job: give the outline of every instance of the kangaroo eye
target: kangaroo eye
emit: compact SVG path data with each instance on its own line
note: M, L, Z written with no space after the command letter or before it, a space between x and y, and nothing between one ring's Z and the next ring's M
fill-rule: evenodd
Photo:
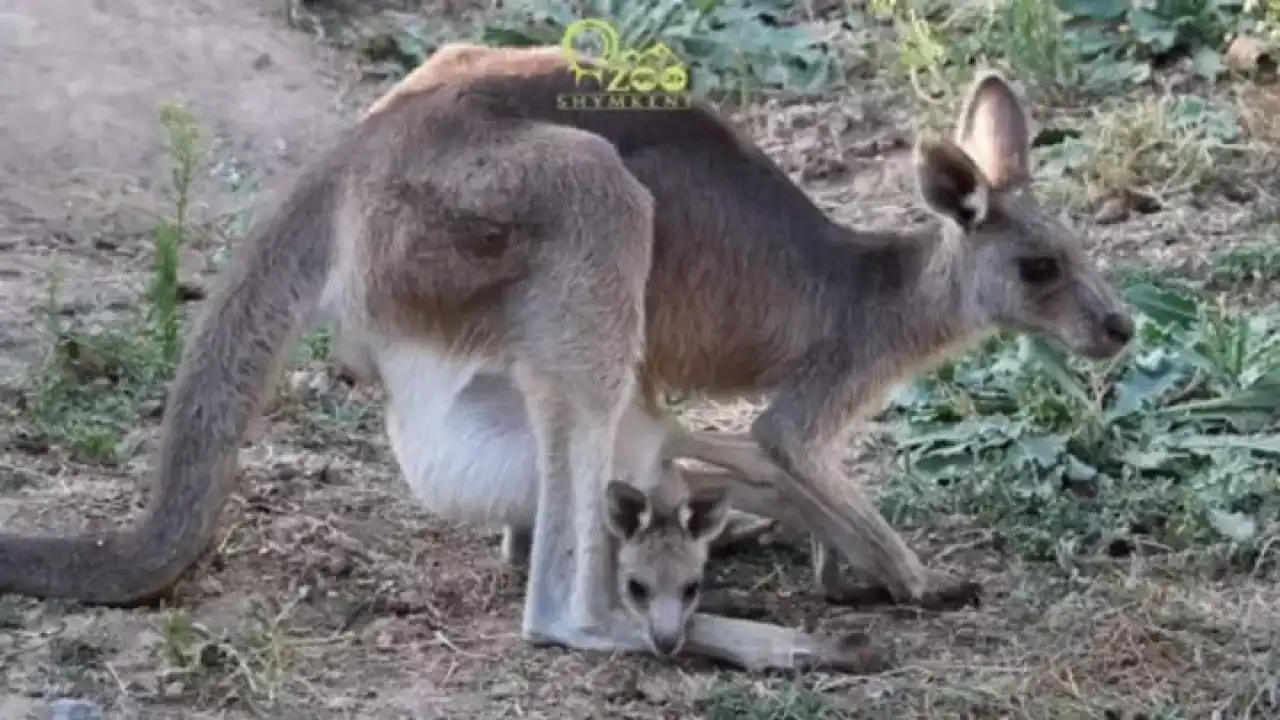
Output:
M683 601L690 604L696 600L700 592L701 587L700 582L694 581L685 585L682 591L682 595Z
M1021 280L1025 283L1035 285L1048 283L1058 278L1060 269L1057 259L1042 257L1040 258L1025 258L1018 260L1018 269Z
M628 581L627 586L627 593L635 602L642 603L646 601L648 597L648 592L644 585L633 579Z

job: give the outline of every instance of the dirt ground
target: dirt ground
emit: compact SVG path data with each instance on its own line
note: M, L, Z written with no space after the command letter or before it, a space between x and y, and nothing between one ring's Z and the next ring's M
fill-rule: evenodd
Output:
M787 546L754 551L717 566L716 593L785 625L872 632L893 646L898 669L871 678L815 674L799 682L732 671L689 658L676 662L525 647L518 635L522 579L500 563L493 531L453 527L414 508L392 466L376 413L327 386L323 376L297 372L293 384L349 413L339 431L294 407L276 412L265 440L243 454L244 482L224 516L218 550L184 580L175 612L86 609L59 602L0 601L0 718L46 717L51 697L89 698L111 718L242 718L262 714L282 718L835 718L803 707L816 694L860 717L1137 717L1108 709L1145 707L1156 719L1160 701L1184 675L1241 645L1279 646L1280 600L1271 581L1234 580L1188 587L1173 576L1137 575L1108 589L1106 599L1009 563L986 531L956 521L908 531L909 540L933 566L980 578L986 588L982 607L938 615L902 611L858 612L827 606L807 594L808 571ZM187 100L212 138L220 170L203 179L198 196L209 214L234 213L245 200L230 178L247 167L261 186L277 186L376 93L344 55L287 26L276 5L239 0L117 0L86 3L2 0L0 9L0 230L0 376L16 377L40 358L44 340L39 327L50 259L63 264L66 300L83 321L109 323L126 309L146 279L145 245L164 179L156 107L171 98ZM905 155L907 117L891 103L861 101L851 95L826 104L759 110L749 119L764 147L843 221L886 227L918 222ZM0 429L0 526L17 529L125 522L139 509L151 457L145 449L122 469L109 470L26 449ZM1094 233L1099 253L1110 259L1179 263L1223 242L1250 211L1227 204L1211 213L1172 212ZM697 407L692 422L741 429L751 407ZM186 260L188 274L207 272L211 247L195 247ZM851 477L874 480L875 464L849 462ZM1242 669L1241 682L1257 681L1259 697L1280 690ZM733 702L769 701L767 714ZM154 422L139 442L154 447Z

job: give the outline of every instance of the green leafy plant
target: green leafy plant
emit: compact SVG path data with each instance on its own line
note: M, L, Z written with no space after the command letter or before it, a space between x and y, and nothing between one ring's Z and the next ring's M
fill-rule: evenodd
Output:
M1234 32L1250 19L1245 13L1243 0L1151 0L1136 3L1129 0L1057 0L1057 5L1072 18L1069 27L1072 39L1085 57L1109 61L1132 81L1144 81L1149 77L1150 65L1176 55L1191 57L1193 71L1211 80L1224 69L1221 52Z
M981 4L957 3L946 0L873 0L872 11L892 17L900 40L899 65L923 94L933 98L953 91L973 64L1003 65L1025 80L1030 89L1052 101L1080 94L1107 95L1150 80L1153 68L1180 58L1189 58L1191 70L1210 80L1224 72L1223 50L1237 33L1257 31L1274 24L1275 11L1257 3L1240 0L1003 0Z
M286 670L291 654L283 624L291 607L273 617L262 618L255 613L244 618L235 626L216 633L183 612L168 612L155 624L159 640L153 651L163 663L162 679L165 683L209 699L215 698L225 705L237 700L256 710L262 710L276 704L281 688L287 680Z
M1063 349L1037 338L992 339L978 352L948 364L899 393L891 407L892 427L886 438L900 472L882 498L888 514L902 519L948 510L972 514L1001 533L1020 556L1043 560L1066 554L1105 552L1124 554L1139 546L1185 551L1224 543L1235 558L1252 562L1280 531L1280 436L1274 429L1280 406L1280 315L1238 315L1211 305L1184 285L1136 285L1129 290L1130 300L1139 310L1139 331L1130 349L1119 359L1100 368L1069 357Z
M1078 50L1063 30L1064 15L1053 4L1034 0L1008 0L984 5L960 4L938 0L876 0L872 5L873 12L885 14L892 20L901 41L897 67L906 74L921 95L931 98L944 98L963 86L973 65L1003 65L1018 75L1037 98L1053 99L1076 92L1084 83L1088 68L1080 62Z
M607 19L618 31L622 47L642 50L657 42L665 43L690 70L693 93L721 98L756 91L791 91L803 93L824 90L841 77L840 59L807 28L782 26L778 21L790 11L790 0L644 0L637 2L618 0L588 0L573 4L560 0L519 0L485 23L476 39L487 44L521 45L558 44L570 23L583 18Z
M719 680L704 700L704 716L710 720L833 720L844 715L833 704L829 698L799 683L784 681L767 687L758 683L746 683L730 680Z
M1280 248L1271 243L1261 243L1214 253L1209 264L1207 281L1215 285L1230 285L1246 282L1253 282L1267 284L1280 280Z
M192 188L201 165L202 153L197 122L184 106L172 103L162 106L160 113L172 185L173 215L158 219L152 233L152 270L146 301L124 328L77 329L65 321L60 294L62 283L56 264L51 270L45 316L52 346L49 356L26 390L22 405L33 440L64 447L80 459L111 463L123 460L121 441L135 427L148 404L159 408L164 382L170 377L181 353L183 321L179 283L180 251L191 229Z
M1136 194L1163 201L1200 189L1225 176L1226 161L1244 150L1239 114L1234 109L1195 95L1166 95L1153 100L1106 104L1090 119L1076 127L1056 126L1049 131L1061 136L1058 142L1039 146L1037 171L1056 203L1088 205L1107 198L1125 198Z

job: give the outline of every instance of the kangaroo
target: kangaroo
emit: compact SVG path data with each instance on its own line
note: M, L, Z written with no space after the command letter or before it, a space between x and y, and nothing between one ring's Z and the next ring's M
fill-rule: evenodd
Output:
M166 408L158 471L146 514L131 530L51 537L0 535L0 591L127 605L164 593L205 549L234 478L237 446L280 372L285 349L318 308L337 318L344 358L386 386L388 430L397 459L411 486L476 488L479 503L493 502L479 481L513 468L537 468L522 635L530 642L590 649L644 650L649 644L615 608L617 580L603 482L613 468L621 419L655 387L727 397L772 392L773 399L745 437L683 432L663 436L662 453L718 464L737 485L732 502L768 487L787 500L775 512L803 519L804 527L903 602L922 602L972 584L929 572L856 487L831 481L825 462L844 428L867 413L891 385L996 328L1043 332L1094 358L1116 355L1133 332L1127 311L1084 254L1078 238L1042 209L1030 191L1028 124L1018 98L1000 75L985 73L971 86L954 139L922 138L915 148L920 197L940 217L940 226L921 234L868 233L836 225L767 157L699 102L679 111L589 111L556 101L577 89L567 61L556 48L468 48L439 51L303 173L246 239L191 333ZM695 612L683 647L751 667L796 668L850 659L845 640ZM514 431L468 395L480 382L511 389L523 399L526 413ZM692 495L714 478L686 475Z
M671 497L664 490L683 487L676 469L667 460L659 487L646 493L626 482L611 481L606 488L607 526L619 544L617 549L618 567L616 590L622 606L644 634L653 653L661 657L670 657L679 653L684 646L687 630L698 606L711 543L724 529L728 520L729 506L724 489L707 489L694 496Z
M914 155L920 197L940 222L920 234L867 233L833 224L767 157L704 110L636 116L617 112L558 113L537 104L556 87L565 92L564 59L557 49L500 49L456 43L444 47L370 106L366 118L452 82L465 82L536 114L543 113L612 139L632 172L654 193L657 209L653 267L646 292L647 350L641 383L729 398L772 391L775 399L754 423L749 438L673 431L667 455L693 458L738 471L735 482L723 473L685 473L693 487L729 485L738 507L813 533L816 586L834 603L884 599L943 609L974 600L980 589L972 582L928 572L857 487L824 481L836 438L851 424L878 411L889 389L1001 329L1044 333L1090 358L1109 358L1121 351L1134 331L1130 313L1084 252L1080 238L1041 207L1032 190L1029 121L1013 88L996 72L978 72L962 104L952 138L921 138ZM495 450L465 455L500 459L501 466L468 469L473 484L495 473L528 475L518 486L532 487L533 436L518 412L499 415L475 406L479 393L489 402L516 391L509 377L481 374L455 398L454 417L469 417L451 441L436 443L441 457L423 468L418 484L444 487L461 467L447 458L464 438L487 437ZM504 527L503 552L512 563L527 557L534 530L526 525ZM845 583L834 557L838 550L871 584Z

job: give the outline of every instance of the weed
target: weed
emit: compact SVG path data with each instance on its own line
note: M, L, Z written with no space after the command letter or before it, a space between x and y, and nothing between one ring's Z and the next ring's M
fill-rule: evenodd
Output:
M1259 244L1240 247L1217 253L1211 259L1207 281L1219 285L1234 285L1242 283L1269 283L1280 280L1280 249L1272 245Z
M1063 134L1060 142L1038 148L1038 173L1045 181L1048 197L1069 206L1093 205L1105 199L1147 197L1161 204L1199 189L1220 178L1230 158L1241 153L1239 118L1234 109L1191 95L1167 96L1148 101L1130 102L1097 113L1091 121L1072 131L1059 126L1048 129Z
M1065 40L1061 14L1052 4L1033 0L1009 0L984 6L925 0L876 0L873 11L890 16L901 44L895 68L904 74L922 98L950 108L957 89L963 88L974 64L1003 65L1022 80L1037 101L1060 99L1079 91L1085 82L1086 67L1080 62L1077 50Z
M74 675L80 675L90 670L99 669L105 657L116 650L115 644L102 626L94 623L81 632L69 635L60 635L50 640L50 652L52 661L67 672Z
M180 253L191 226L192 187L200 166L201 151L196 121L182 105L166 104L160 111L170 169L174 215L158 220L152 232L152 270L145 306L122 328L74 329L64 322L60 298L62 281L57 260L51 263L45 312L46 328L53 341L51 353L28 387L22 402L29 428L36 440L66 448L80 459L108 463L124 460L118 450L125 433L135 428L148 405L158 407L163 395L163 386L177 363L182 347L182 319L179 283Z
M874 0L872 10L892 17L900 42L899 64L926 98L950 94L973 64L1002 64L1024 79L1041 100L1065 99L1079 95L1107 96L1150 81L1155 67L1186 57L1193 72L1211 81L1225 71L1223 52L1234 34L1274 24L1274 12L1243 0L1155 0L1138 4L1127 0L1000 0L982 4L955 3L944 0Z
M994 339L978 352L946 365L899 394L893 405L896 424L886 439L902 470L882 500L889 515L902 519L949 509L969 513L1000 532L1014 552L1037 561L1085 553L1126 555L1140 548L1147 552L1203 550L1221 546L1240 563L1257 564L1280 533L1280 438L1274 431L1280 400L1280 314L1245 315L1222 310L1190 290L1141 284L1130 289L1130 300L1141 312L1138 336L1123 356L1101 368L1068 358L1062 350L1041 339Z
M266 621L251 616L232 630L216 633L183 612L169 612L156 623L161 642L154 648L162 664L161 679L171 693L191 692L220 706L232 699L238 699L252 706L273 704L276 700L287 663L288 647L281 625L286 613L281 613Z
M690 89L695 94L726 100L759 91L815 92L829 87L843 76L841 59L807 28L796 26L785 27L781 21L791 10L791 0L702 0L690 3L673 0L644 0L636 3L617 0L587 0L581 3L564 0L519 0L507 4L473 28L451 28L449 33L412 23L389 37L390 46L378 54L397 60L404 67L416 66L450 35L490 45L559 45L570 23L587 17L609 21L618 31L621 49L645 50L661 41L691 72Z
M169 367L176 366L181 349L181 325L179 288L180 254L188 230L193 187L201 158L199 129L195 119L185 107L176 103L167 103L160 108L160 117L167 141L165 149L170 162L174 216L160 219L153 231L154 260L149 299L151 320L154 325L153 333L158 343L161 360Z
M333 339L333 329L329 327L318 327L303 335L294 353L293 362L302 365L327 361L331 356Z
M716 683L705 700L705 717L709 720L833 720L843 716L826 696L795 682L781 682L768 687L760 683L720 679Z
M1208 79L1215 79L1225 68L1221 51L1236 30L1250 27L1262 17L1257 12L1247 11L1241 0L1157 0L1153 2L1137 4L1122 0L1057 0L1057 5L1071 17L1072 35L1082 54L1094 57L1131 81L1144 81L1149 78L1152 65L1167 61L1174 56L1188 57L1193 71Z
M225 213L217 218L212 229L213 234L221 238L221 242L212 255L211 262L215 268L222 269L229 258L233 239L244 236L249 231L255 215L254 204L262 189L262 176L252 168L234 158L223 158L211 170L220 180L226 191L238 199L238 207Z

